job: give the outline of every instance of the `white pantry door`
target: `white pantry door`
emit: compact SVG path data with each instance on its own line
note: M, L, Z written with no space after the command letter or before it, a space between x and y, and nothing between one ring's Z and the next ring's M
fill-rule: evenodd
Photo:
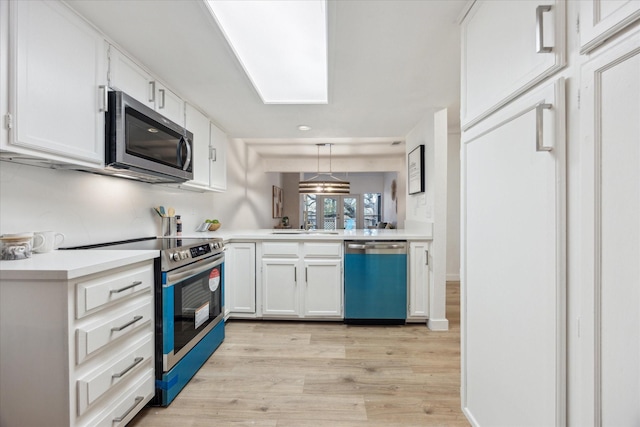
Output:
M583 417L577 424L610 427L640 425L640 27L635 34L591 59L582 69L581 109L580 114L581 126L582 202L582 264L580 329L582 380L581 389Z
M462 408L469 419L475 426L564 426L566 389L565 286L565 145L564 80L560 79L518 99L463 134L462 165Z

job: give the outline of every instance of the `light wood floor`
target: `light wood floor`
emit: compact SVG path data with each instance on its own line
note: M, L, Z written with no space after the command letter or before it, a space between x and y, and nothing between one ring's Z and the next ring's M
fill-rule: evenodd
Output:
M389 427L406 426L470 426L460 409L460 336L459 283L449 283L447 287L447 315L451 328L445 332L431 332L422 324L395 326L356 326L325 322L253 321L231 321L227 323L225 341L168 408L147 407L129 425L137 427L194 426L318 427L359 426Z

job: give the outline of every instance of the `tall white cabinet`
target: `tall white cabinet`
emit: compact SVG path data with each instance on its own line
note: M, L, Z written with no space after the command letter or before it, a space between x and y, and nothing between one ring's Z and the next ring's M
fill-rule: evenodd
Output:
M462 389L461 400L464 413L473 425L563 426L566 420L566 294L565 129L565 81L561 78L547 79L564 66L564 2L508 2L482 1L473 5L462 24L462 121L464 129L461 148L462 224L461 262L462 302Z
M608 426L630 426L640 424L640 113L640 27L634 33L602 51L597 51L581 69L581 142L580 151L582 166L580 182L582 186L581 215L582 248L581 305L580 315L582 370L582 406L593 409L585 412L585 425Z
M640 2L620 0L585 0L577 2L476 1L462 21L462 173L461 342L463 411L473 426L518 425L619 427L639 424L640 418L640 88ZM539 37L535 27L542 28L546 40L553 13L566 7L565 29L557 26L552 39L543 43L553 49L567 45L566 65L553 66L525 85L512 83L534 64L527 54L519 55ZM490 46L481 34L494 34L498 25L508 46L523 44L514 50L505 50L503 59L485 64L479 58L503 47L497 37ZM542 5L542 27L519 22L513 9L539 9ZM506 101L481 103L483 92ZM487 17L497 12L505 14L493 23Z

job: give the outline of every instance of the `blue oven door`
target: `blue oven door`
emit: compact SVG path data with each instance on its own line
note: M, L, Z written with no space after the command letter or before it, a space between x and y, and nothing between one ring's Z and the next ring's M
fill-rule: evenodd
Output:
M211 258L195 263L187 267L163 274L162 299L162 325L162 375L158 375L156 400L163 406L168 405L211 355L224 339L224 253Z

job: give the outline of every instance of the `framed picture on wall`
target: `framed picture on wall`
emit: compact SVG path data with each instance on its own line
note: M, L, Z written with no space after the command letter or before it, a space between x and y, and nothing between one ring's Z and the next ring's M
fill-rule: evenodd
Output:
M276 186L272 186L272 218L281 218L283 215L283 193L282 189Z
M423 193L425 190L425 180L424 157L425 145L419 145L408 154L408 159L407 163L408 171L407 178L408 176L408 194L414 194Z

